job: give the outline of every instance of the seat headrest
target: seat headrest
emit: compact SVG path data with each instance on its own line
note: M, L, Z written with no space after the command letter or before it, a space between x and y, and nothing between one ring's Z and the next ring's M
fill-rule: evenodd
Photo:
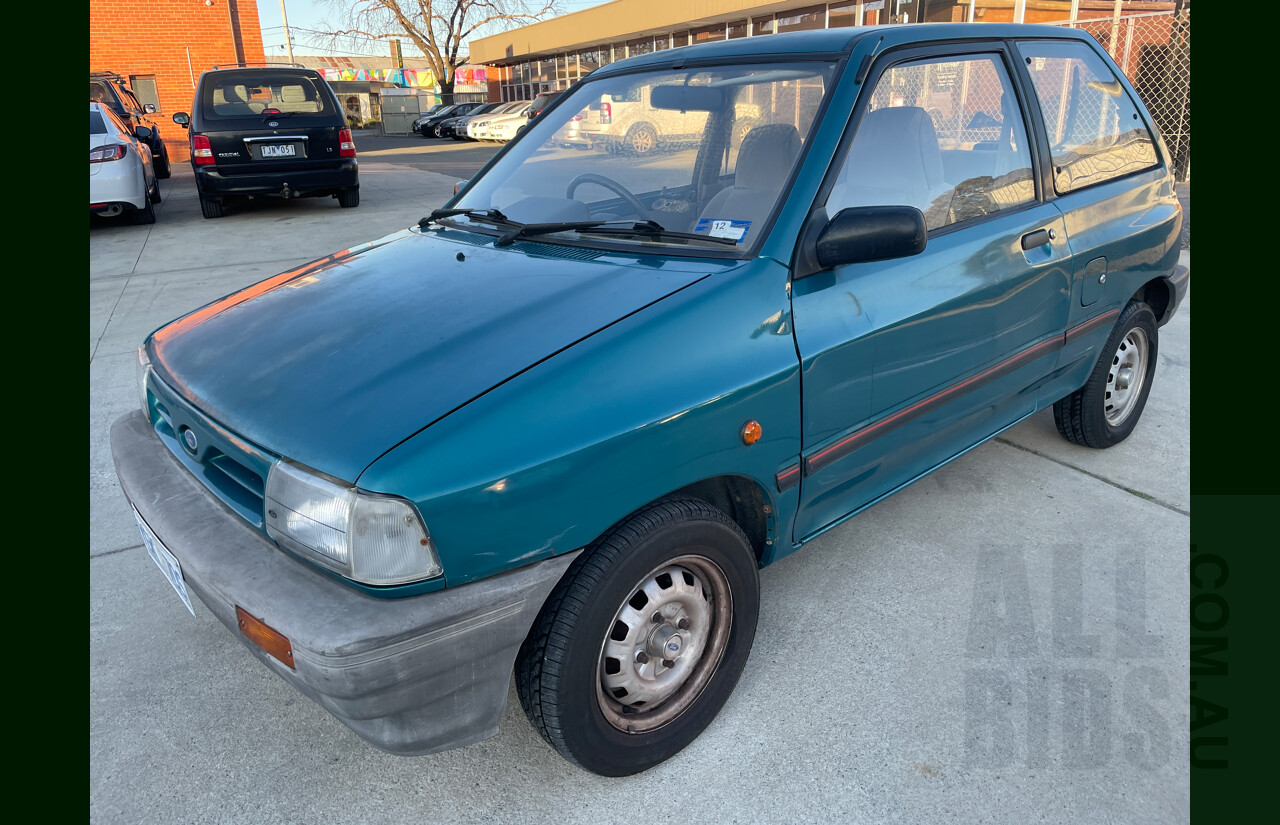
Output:
M768 124L753 128L745 136L739 149L736 166L734 188L763 189L776 191L781 189L800 151L801 141L797 129L790 124Z

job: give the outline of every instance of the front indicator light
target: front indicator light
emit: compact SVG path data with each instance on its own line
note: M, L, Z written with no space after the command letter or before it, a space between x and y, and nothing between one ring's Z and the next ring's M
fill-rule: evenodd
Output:
M239 628L244 635L257 646L290 668L295 669L291 644L288 638L237 605L236 612Z

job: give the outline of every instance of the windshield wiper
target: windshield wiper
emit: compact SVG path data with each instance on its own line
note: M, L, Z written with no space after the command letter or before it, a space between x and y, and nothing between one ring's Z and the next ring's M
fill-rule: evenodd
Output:
M636 222L629 222L622 225L609 225L616 222L603 222L590 226L580 228L578 232L589 232L593 234L606 234L628 236L639 236L694 240L722 244L735 245L739 242L736 239L676 231L666 229L656 222L651 220Z
M519 224L515 224L516 228L502 235L494 242L494 246L503 246L511 244L517 239L566 231L576 230L580 231L601 225L601 221L583 221L579 222L558 222Z
M420 219L418 223L420 227L424 229L432 223L444 218L461 215L469 218L474 221L491 223L500 226L514 226L521 227L525 225L507 218L501 211L495 208L476 209L470 208L453 208L449 209L436 209L428 216Z

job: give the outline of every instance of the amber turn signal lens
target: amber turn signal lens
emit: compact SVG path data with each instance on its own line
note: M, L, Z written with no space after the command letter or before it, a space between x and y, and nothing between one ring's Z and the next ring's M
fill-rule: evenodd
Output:
M742 440L746 445L751 445L759 441L762 435L762 428L758 421L750 420L744 424L741 433Z
M237 605L236 610L239 628L247 638L266 652L292 669L295 668L291 646L289 639L260 620L252 616Z

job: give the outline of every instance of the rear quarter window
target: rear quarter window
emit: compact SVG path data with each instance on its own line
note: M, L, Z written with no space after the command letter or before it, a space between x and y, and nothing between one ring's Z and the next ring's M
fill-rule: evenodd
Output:
M1065 193L1154 167L1159 163L1154 141L1129 94L1105 61L1084 43L1032 41L1018 44L1032 79L1050 145L1055 191Z
M93 135L107 134L106 124L100 112L90 111L90 134Z
M265 110L273 109L292 120L329 119L340 115L324 80L309 76L290 74L236 74L221 77L207 78L201 88L201 112L204 117L214 120L261 116Z

